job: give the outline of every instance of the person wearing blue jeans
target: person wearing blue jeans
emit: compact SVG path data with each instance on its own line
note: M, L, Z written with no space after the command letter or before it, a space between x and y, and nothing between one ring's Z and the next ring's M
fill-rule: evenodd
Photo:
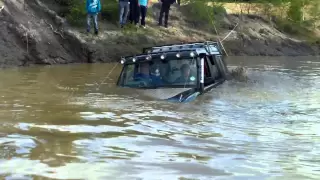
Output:
M145 27L145 18L147 13L148 3L149 5L149 0L139 0L140 12L138 17L139 17L138 19L140 19L140 17L141 15L141 25L144 29Z
M101 10L101 4L100 0L87 0L86 2L87 18L87 31L89 34L91 27L91 22L93 18L95 33L97 36L98 32L98 14Z
M129 0L119 0L119 12L120 10L119 14L120 18L119 16L119 21L121 28L126 24L127 18L129 11L129 7L130 3Z

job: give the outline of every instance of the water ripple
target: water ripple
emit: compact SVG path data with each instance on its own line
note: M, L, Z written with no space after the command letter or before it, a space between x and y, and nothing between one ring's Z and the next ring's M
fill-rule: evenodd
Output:
M320 90L320 64L315 60L290 59L290 64L288 61L269 59L260 60L255 58L247 65L248 82L229 81L198 98L193 102L185 104L172 103L148 99L131 90L113 87L118 74L111 75L101 87L97 89L98 82L110 67L99 65L28 69L12 72L0 73L2 77L0 95L1 100L0 123L0 179L39 179L43 178L68 179L157 179L225 179L319 179L320 175L320 130ZM237 67L242 60L238 56L232 66Z

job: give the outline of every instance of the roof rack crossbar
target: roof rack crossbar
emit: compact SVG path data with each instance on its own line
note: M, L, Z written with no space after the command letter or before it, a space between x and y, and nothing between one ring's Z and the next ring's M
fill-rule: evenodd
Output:
M164 48L169 47L183 47L187 46L202 45L207 45L204 43L188 43L186 44L177 44L167 45L159 46L149 47L152 49ZM209 43L212 44L218 44L216 43Z
M170 53L181 52L181 53L186 52L194 52L194 49L185 49L181 50L176 50L166 51L158 52L142 53L141 54L126 56L122 58L126 58L124 59L128 58L142 56L154 55L166 53Z
M168 44L164 45L156 46L151 47L143 48L143 51L155 49L161 49L169 47L175 47L173 46L180 47L190 46L199 45L210 45L215 44L219 45L220 44L216 41L206 41L202 42L194 42L181 44L175 43L177 44Z
M213 52L210 50L210 46L213 45L217 48L217 51L221 54L225 53L222 50L221 45L219 41L203 41L201 42L194 42L178 44L179 43L173 44L168 44L164 45L156 46L151 47L143 48L143 53L150 53L169 52L183 50L196 50L200 48L204 48L207 53L210 54Z

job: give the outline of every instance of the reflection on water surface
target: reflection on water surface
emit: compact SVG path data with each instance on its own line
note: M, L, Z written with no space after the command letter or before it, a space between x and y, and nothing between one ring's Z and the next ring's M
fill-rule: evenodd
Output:
M76 65L22 68L1 71L0 92L0 177L10 179L20 178L31 179L37 177L61 179L175 179L183 178L210 179L320 179L320 173L320 65L320 59L315 57L301 58L265 58L231 57L228 61L231 68L241 65L247 67L249 82L229 81L211 92L199 97L196 101L188 104L177 104L151 99L133 90L118 88L114 86L120 66L105 80L106 75L115 66L111 65Z

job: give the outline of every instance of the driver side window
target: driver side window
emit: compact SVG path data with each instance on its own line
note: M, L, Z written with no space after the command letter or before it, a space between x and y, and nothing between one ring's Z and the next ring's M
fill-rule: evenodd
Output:
M137 66L135 69L135 65L133 64L129 65L128 64L125 70L125 75L124 82L125 84L131 81L133 81L133 78L135 71L136 68L137 70Z

